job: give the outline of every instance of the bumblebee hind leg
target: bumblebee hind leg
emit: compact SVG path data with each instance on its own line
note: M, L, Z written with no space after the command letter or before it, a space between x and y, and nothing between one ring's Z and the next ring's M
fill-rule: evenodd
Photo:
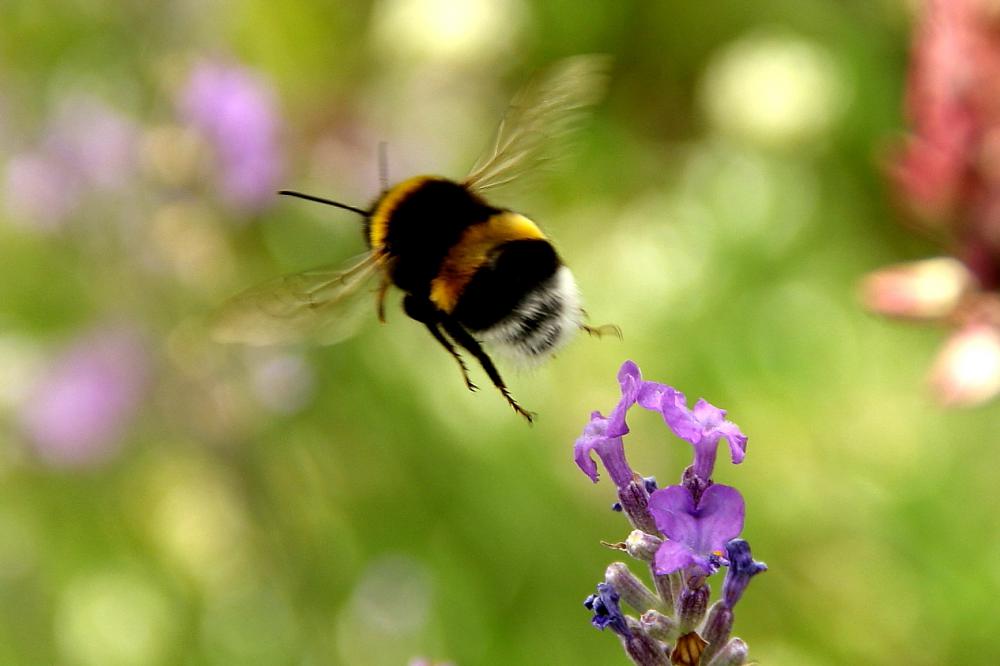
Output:
M425 325L436 340L449 352L459 365L466 385L469 390L474 392L478 390L478 386L471 381L468 374L468 369L463 359L454 346L445 336L441 331L437 323L428 322L424 322Z
M470 380L467 366L455 347L442 332L433 307L408 294L403 301L404 310L407 315L414 320L424 324L434 338L458 363L462 373L465 384L469 390L475 392L479 388Z
M581 323L580 328L593 337L601 338L605 335L612 335L621 340L623 339L621 330L617 325L611 324L607 324L595 327Z
M512 396L492 361L475 338L462 326L449 318L445 318L440 322L444 330L456 343L475 357L491 380L512 408L529 422L529 424L533 422L535 414L526 410L520 406Z

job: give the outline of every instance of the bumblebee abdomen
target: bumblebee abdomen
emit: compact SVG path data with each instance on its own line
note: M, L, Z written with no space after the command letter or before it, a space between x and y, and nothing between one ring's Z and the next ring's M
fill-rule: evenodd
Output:
M507 242L500 245L489 263L480 268L465 288L453 311L454 317L480 339L497 347L498 351L528 364L543 359L561 347L581 327L583 318L579 293L571 272L561 262L551 244L542 238Z
M457 244L467 229L484 222L499 211L458 183L440 178L419 176L402 182L387 191L375 205L368 223L368 241L372 250L389 258L390 274L394 283L405 291L421 295L428 295L430 284L451 248Z

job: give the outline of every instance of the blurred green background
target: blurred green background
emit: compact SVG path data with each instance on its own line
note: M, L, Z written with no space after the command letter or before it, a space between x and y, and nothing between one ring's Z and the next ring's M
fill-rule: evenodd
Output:
M740 488L748 504L745 536L769 566L737 608L736 630L761 664L1000 664L1000 623L995 618L1000 548L998 406L947 412L930 402L923 380L942 333L870 318L856 302L858 277L883 264L935 254L936 248L902 229L880 167L904 126L900 110L913 8L897 0L718 0L708 3L491 0L263 1L5 0L0 6L0 437L0 663L21 665L254 664L404 664L419 655L460 665L624 663L616 637L593 630L581 602L616 556L598 544L628 534L607 480L595 486L572 464L572 445L593 409L609 410L618 398L615 371L626 357L638 362L646 376L723 406L750 437L748 458L737 468L721 457L716 479ZM271 195L283 186L366 206L378 193L377 143L387 140L391 179L429 172L460 178L483 148L510 97L532 72L563 55L608 52L616 59L612 85L562 165L526 191L498 192L493 200L538 219L576 274L594 323L619 323L625 340L580 338L548 365L530 373L507 372L514 395L540 418L527 428L476 372L480 393L468 394L451 359L390 299L388 325L368 321L348 342L325 348L240 349L211 343L202 322L229 294L274 275L345 260L364 249L353 215ZM626 447L635 469L673 483L691 455L654 414L635 413Z

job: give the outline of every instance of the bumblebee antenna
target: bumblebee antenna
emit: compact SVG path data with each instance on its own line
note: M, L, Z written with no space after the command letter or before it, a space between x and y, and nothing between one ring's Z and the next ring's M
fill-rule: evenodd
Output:
M345 204L316 196L289 190L281 190L277 194L295 197L336 207L354 212L368 218L372 211L367 211Z
M381 140L378 145L379 174L381 187L383 191L387 191L389 187L387 155L387 142Z

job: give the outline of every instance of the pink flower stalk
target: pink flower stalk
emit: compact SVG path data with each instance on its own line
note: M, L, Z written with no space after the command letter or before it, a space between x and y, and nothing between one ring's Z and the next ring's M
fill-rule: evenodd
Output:
M946 323L958 330L941 353L931 373L930 384L939 399L946 405L975 405L1000 395L1000 364L994 362L995 345L991 342L1000 336L1000 164L1000 16L991 0L927 0L914 38L905 107L913 130L889 171L902 203L923 225L946 238L948 257L883 268L868 276L863 285L863 300L869 309L889 316Z

